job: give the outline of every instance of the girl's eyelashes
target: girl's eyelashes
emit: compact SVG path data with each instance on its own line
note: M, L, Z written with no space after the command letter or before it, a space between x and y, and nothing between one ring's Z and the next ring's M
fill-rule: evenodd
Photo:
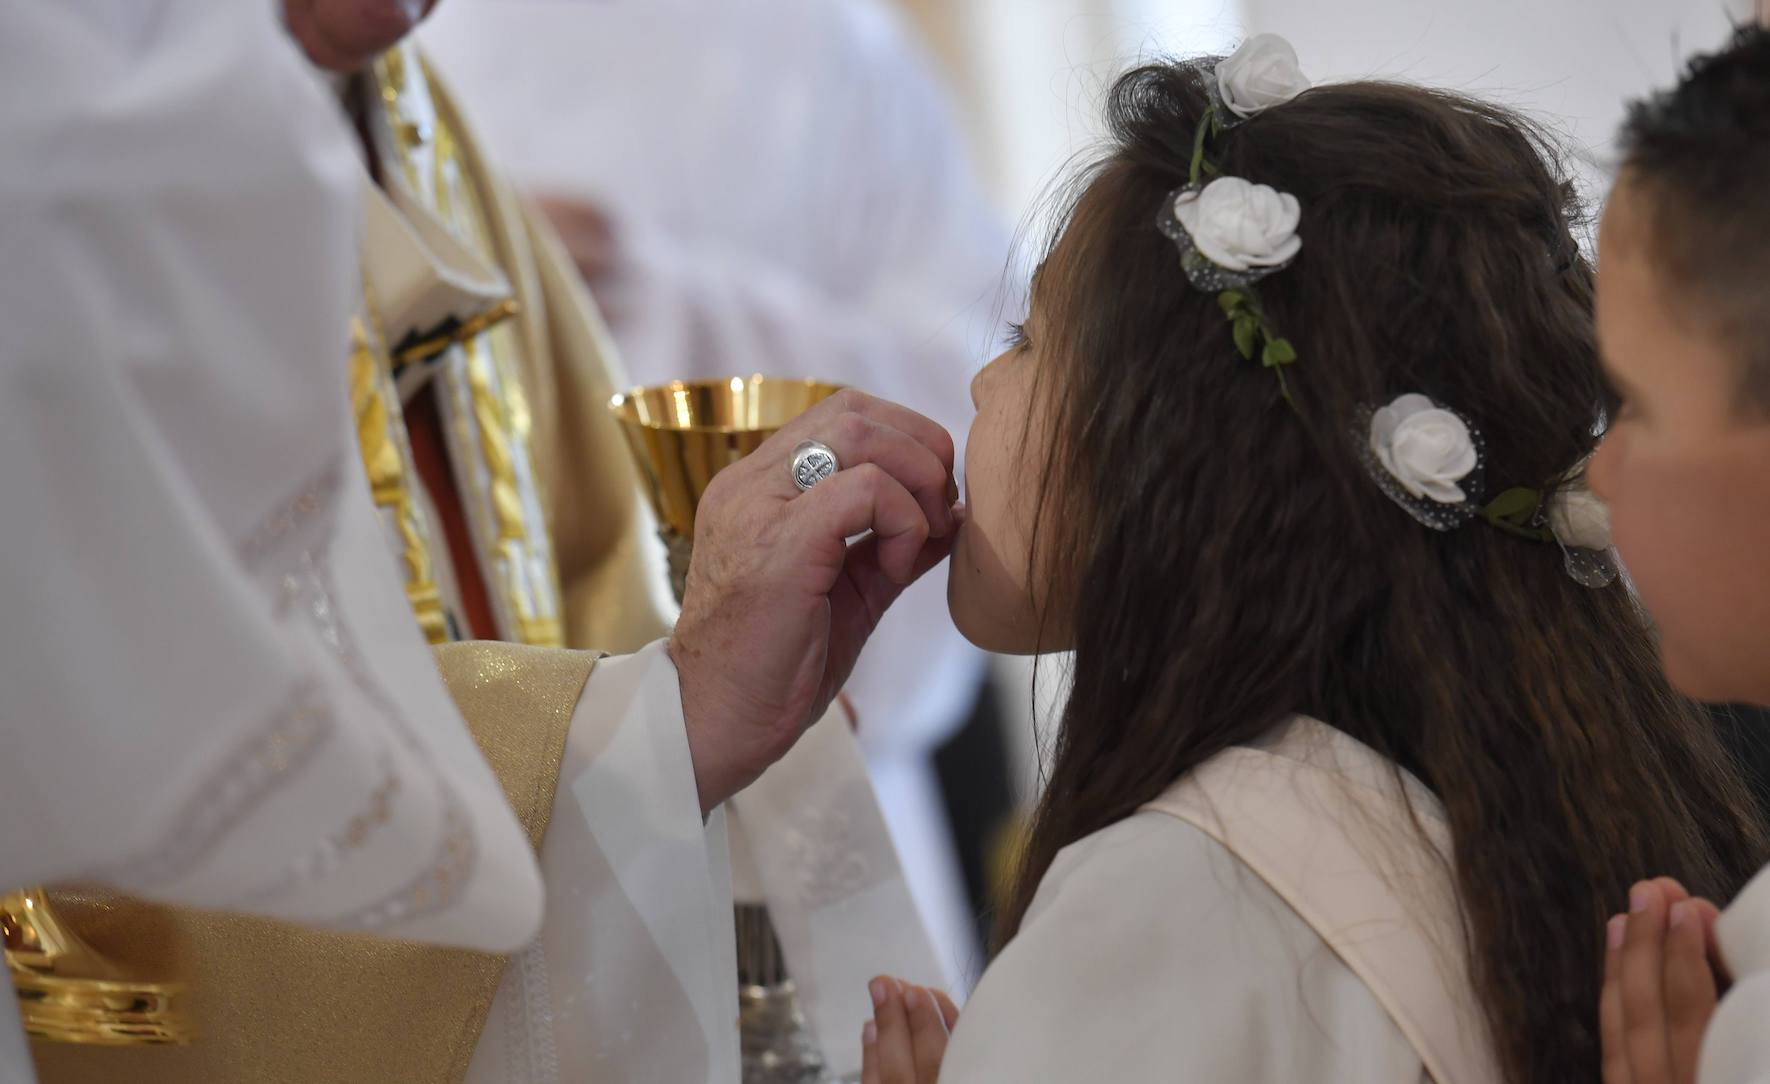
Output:
M1007 325L1007 345L1010 349L1017 350L1023 349L1029 344L1024 323L1010 322Z

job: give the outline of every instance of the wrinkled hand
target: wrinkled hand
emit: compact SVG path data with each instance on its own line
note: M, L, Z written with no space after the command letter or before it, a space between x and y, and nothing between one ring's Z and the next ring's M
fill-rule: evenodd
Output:
M866 640L887 608L908 585L948 555L958 519L953 440L939 425L905 408L848 389L811 408L743 460L716 475L697 509L693 552L682 612L668 648L679 674L684 714L704 812L753 781L819 718L846 680ZM787 466L795 448L809 438L830 445L843 469L803 494L794 486Z
M868 985L875 1007L875 1017L863 1028L862 1045L863 1053L862 1084L936 1084L949 1036L959 1017L959 1009L944 992L908 984L889 977L878 977Z
M1668 877L1635 885L1630 892L1630 913L1610 919L1600 1011L1604 1084L1694 1084L1704 1032L1717 1004L1719 966L1713 931L1718 912L1711 902L1691 898L1681 885Z

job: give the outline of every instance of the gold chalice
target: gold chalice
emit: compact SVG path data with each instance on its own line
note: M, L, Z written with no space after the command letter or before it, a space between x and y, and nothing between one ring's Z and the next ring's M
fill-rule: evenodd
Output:
M616 395L609 406L621 423L639 466L668 552L672 584L678 601L682 598L689 565L697 505L715 474L751 453L788 422L841 388L819 381L780 379L756 375L719 380L671 383ZM767 910L758 903L739 903L736 908L740 1030L744 1084L813 1084L823 1078L824 1061L808 1031Z
M678 381L654 387L636 389L614 397L609 407L622 425L641 470L668 551L673 586L679 601L682 597L694 530L696 508L714 474L751 453L789 421L841 389L839 385L813 381L754 376L704 381Z
M0 933L8 975L14 986L26 1033L41 1039L90 1045L119 1046L189 1043L193 1037L183 989L181 984L137 980L86 943L64 923L42 888L32 888L0 896Z

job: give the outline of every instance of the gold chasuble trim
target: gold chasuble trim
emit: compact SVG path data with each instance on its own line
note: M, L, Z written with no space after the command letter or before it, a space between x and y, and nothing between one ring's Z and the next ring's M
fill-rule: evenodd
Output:
M416 619L428 642L434 645L450 641L451 634L434 569L431 546L434 535L412 489L417 476L397 392L383 341L373 294L365 285L364 313L352 321L349 384L360 452L371 490L372 499L397 535L406 592Z
M113 896L56 892L62 919L99 952L142 971L187 984L197 1036L191 1046L97 1047L31 1040L41 1084L452 1084L464 1078L504 969L506 957L350 934L324 933L269 920L150 905ZM499 643L466 643L438 647L435 655L449 689L537 852L547 829L571 718L597 658L594 654Z
M508 304L468 317L437 350L435 343L421 344L438 359L439 405L444 411L444 435L484 578L490 591L502 637L540 646L563 646L563 598L530 450L530 415L518 374L517 352L525 348L512 317L521 309L520 297ZM374 98L383 112L390 152L411 193L456 239L508 273L513 257L499 245L491 224L479 166L461 136L461 119L429 93L430 72L410 42L390 48L373 66Z

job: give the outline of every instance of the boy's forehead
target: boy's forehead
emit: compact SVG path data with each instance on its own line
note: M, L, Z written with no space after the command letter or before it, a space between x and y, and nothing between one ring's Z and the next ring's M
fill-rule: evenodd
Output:
M1648 194L1642 191L1639 184L1631 181L1625 173L1617 181L1605 201L1599 223L1598 254L1600 273L1607 258L1617 250L1628 250L1637 248L1644 244L1650 223L1650 203Z

